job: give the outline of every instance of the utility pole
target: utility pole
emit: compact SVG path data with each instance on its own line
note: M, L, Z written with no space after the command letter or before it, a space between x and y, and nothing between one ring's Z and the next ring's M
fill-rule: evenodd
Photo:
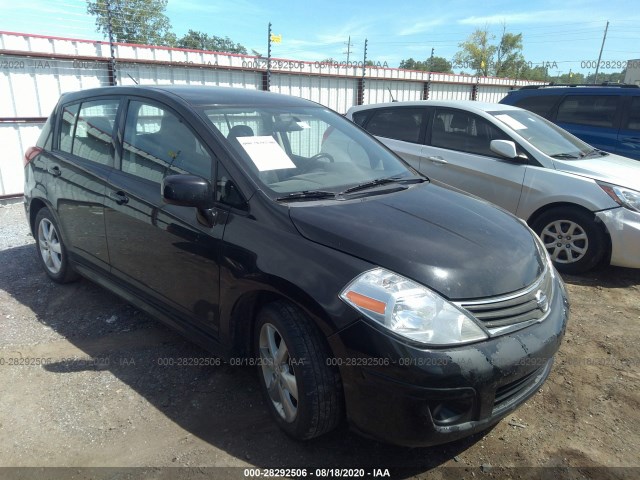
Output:
M108 34L110 49L110 59L108 65L108 74L109 84L113 86L117 85L116 69L114 40L112 22L112 5L111 0L106 0L107 13L108 27Z
M434 48L432 48L429 62L429 72L432 72L433 68L433 62L434 52Z
M607 21L605 29L602 43L596 67L595 75L594 80L594 84L597 84L599 67L605 42L609 24L609 21Z
M347 47L347 51L342 53L346 53L347 57L346 59L347 65L349 64L351 49L352 43L351 45L350 37L349 35L348 40L347 44L346 42Z
M365 78L366 72L367 54L367 50L368 42L365 38L364 46L364 50L362 70L362 77L360 78L358 83L357 102L358 105L362 105L364 102Z
M271 70L271 51L272 37L271 39L272 33L271 29L272 25L269 21L268 28L268 46L267 61L266 82L266 86L265 90L268 91L270 90Z

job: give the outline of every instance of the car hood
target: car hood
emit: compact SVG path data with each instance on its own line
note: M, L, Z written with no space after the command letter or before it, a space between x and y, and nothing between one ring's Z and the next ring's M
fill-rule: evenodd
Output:
M544 264L537 251L532 233L512 215L483 201L430 184L422 184L403 191L345 201L291 204L290 217L301 234L310 240L355 256L403 275L429 287L450 299L470 299L500 295L518 290L533 283L544 269Z
M640 161L612 154L603 157L582 159L578 160L563 160L553 159L554 163L557 170L572 173L617 185L640 191Z

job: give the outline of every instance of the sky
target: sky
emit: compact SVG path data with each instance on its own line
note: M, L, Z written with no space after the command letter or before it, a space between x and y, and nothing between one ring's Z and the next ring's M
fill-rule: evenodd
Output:
M198 0L169 0L166 12L177 35L181 36L191 29L231 39L265 56L267 52L267 26L271 21L273 33L282 35L282 43L272 45L272 56L287 59L318 61L328 58L347 61L347 39L351 38L350 61L362 61L364 42L368 38L368 60L395 68L404 59L426 60L434 48L435 55L452 60L461 43L476 29L486 27L499 39L504 23L510 33L523 33L524 56L532 65L546 64L551 74L574 72L593 73L602 41L606 23L610 21L602 59L600 72L609 73L621 70L622 61L640 58L640 6L636 2L583 0L489 1L446 1L411 0L400 2L385 0L325 0L321 2L273 0L266 2L250 0L216 1ZM82 0L27 0L20 2L13 0L0 0L0 30L47 35L100 40L103 36L95 30L95 19L86 13L86 2ZM464 65L454 66L456 72L463 70Z

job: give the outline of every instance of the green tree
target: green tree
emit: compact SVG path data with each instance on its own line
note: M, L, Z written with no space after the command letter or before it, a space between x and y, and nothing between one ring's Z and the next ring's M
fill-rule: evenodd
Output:
M507 32L506 24L503 24L502 33L498 42L495 42L495 36L490 33L488 26L476 30L463 42L459 44L460 49L454 56L454 66L457 68L474 70L476 75L518 78L523 78L523 73L532 74L528 71L526 62L522 53L523 45L523 37L521 33L517 34Z
M525 66L525 60L522 54L522 34L513 34L506 31L506 25L503 23L503 29L500 41L496 49L495 58L495 62L491 70L493 75L500 77L505 77L518 78Z
M517 79L521 79L537 81L549 81L549 74L548 69L543 66L537 65L539 66L530 67L526 64L521 71Z
M448 60L443 57L437 56L428 58L425 62L428 71L435 72L448 73L452 73L452 64Z
M443 57L435 56L434 57L430 57L424 61L417 61L412 58L400 61L399 68L403 69L436 72L452 73L452 63Z
M95 16L97 30L107 37L109 30L110 16L111 22L111 28L115 41L128 43L171 46L175 44L176 37L171 31L171 25L168 17L164 14L168 0L87 0L87 12ZM112 12L109 16L109 7Z
M620 72L605 73L599 72L597 81L600 83L606 82L619 83L623 83L626 73L626 68ZM586 76L585 83L594 83L595 79L595 71Z
M238 43L234 43L229 37L220 37L193 30L190 29L187 34L176 41L176 46L180 48L185 48L221 52L243 54L247 54L247 49L242 45Z
M476 71L476 75L489 76L492 72L491 68L495 63L495 57L498 47L491 42L495 37L489 33L487 25L484 29L477 29L463 42L458 45L462 49L456 53L454 57L454 65L459 68L469 68Z

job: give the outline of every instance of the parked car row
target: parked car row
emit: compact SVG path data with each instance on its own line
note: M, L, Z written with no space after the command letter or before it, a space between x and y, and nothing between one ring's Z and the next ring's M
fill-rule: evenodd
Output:
M538 118L511 107L472 110L433 103L353 110L350 118L379 136L408 160L407 164L351 121L315 103L287 96L231 88L138 86L93 89L62 95L35 145L25 156L25 209L44 271L55 282L66 283L82 275L112 291L226 360L240 357L257 366L262 391L275 421L293 438L310 439L334 429L346 419L354 430L384 441L411 446L443 443L489 428L532 396L548 377L568 321L569 306L563 282L556 272L547 249L557 264L590 266L600 258L592 246L607 243L597 219L608 226L619 225L620 235L610 234L615 262L631 258L616 250L632 211L620 203L637 202L616 178L594 180L580 174L604 156ZM438 170L455 169L465 180L459 185L515 212L536 211L545 194L535 176L556 184L551 170L561 167L566 178L562 204L537 216L534 223L545 243L517 217L479 198L436 185L420 172L439 178ZM565 209L572 188L578 188L595 203ZM483 180L461 165L466 157L478 162L486 175ZM553 249L548 237L556 235L559 248ZM443 183L455 181L452 170ZM503 168L513 178L503 181Z
M469 101L418 101L351 107L346 116L376 137L413 167L437 184L454 187L489 201L511 212L526 221L541 238L556 268L566 273L582 273L602 263L633 268L640 268L640 162L593 147L536 114L513 106Z

